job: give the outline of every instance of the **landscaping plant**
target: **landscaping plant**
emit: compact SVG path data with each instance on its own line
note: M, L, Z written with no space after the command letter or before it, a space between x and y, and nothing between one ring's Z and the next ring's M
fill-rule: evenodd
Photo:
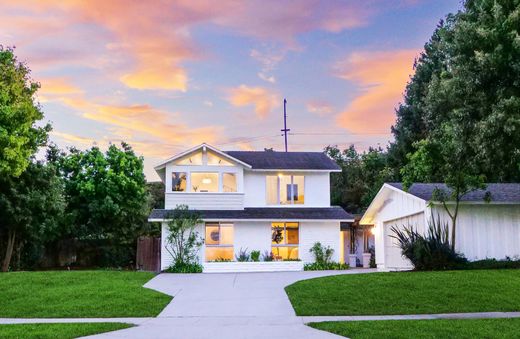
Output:
M468 263L463 255L456 252L450 244L448 224L441 221L439 217L435 218L432 216L428 224L428 232L424 235L412 226L406 226L401 229L393 225L390 230L395 234L390 236L397 240L401 249L402 255L411 261L415 270L441 270L454 269Z
M260 251L258 250L253 250L255 251L251 251L250 255L251 261L256 262L260 261Z
M262 260L267 262L274 261L274 257L273 253L269 251L265 251L262 255Z
M347 264L342 263L338 263L331 260L334 250L330 246L324 247L320 242L316 242L309 251L314 255L314 263L308 263L304 265L304 270L308 271L313 270L342 270L350 268Z
M203 242L195 228L198 224L202 223L199 214L189 210L187 205L178 205L168 217L170 220L167 225L169 233L166 239L166 249L172 257L172 264L167 270L168 272L185 273L198 273L202 271L198 256L198 252Z
M246 262L250 260L250 255L247 251L247 247L246 249L242 249L242 247L239 251L239 253L235 256L237 261L240 262Z

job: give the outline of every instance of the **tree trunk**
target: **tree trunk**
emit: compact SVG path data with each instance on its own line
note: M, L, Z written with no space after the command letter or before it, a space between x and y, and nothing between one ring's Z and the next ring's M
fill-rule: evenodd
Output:
M4 259L2 266L2 272L7 272L9 268L12 255L15 241L15 235L16 235L15 231L9 229L8 233L8 237L6 251Z

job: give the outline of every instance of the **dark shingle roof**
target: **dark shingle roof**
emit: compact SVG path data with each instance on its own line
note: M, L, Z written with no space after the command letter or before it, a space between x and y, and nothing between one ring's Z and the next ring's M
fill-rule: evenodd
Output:
M486 188L473 191L468 193L462 197L461 201L472 202L485 201L486 195L488 195L492 202L512 202L516 203L520 202L520 183L488 183ZM427 201L431 200L434 190L437 188L444 191L449 195L450 191L444 183L413 183L407 192L422 199ZM390 185L404 191L402 183L387 183Z
M261 151L228 151L227 154L252 166L253 169L269 169L294 170L298 169L307 170L340 170L340 168L335 162L322 152L283 152Z
M353 220L354 216L348 213L342 208L337 205L332 207L316 208L246 208L243 210L198 210L202 219L253 219L280 220L284 219L291 220ZM168 217L175 210L159 209L153 209L148 219L163 219Z

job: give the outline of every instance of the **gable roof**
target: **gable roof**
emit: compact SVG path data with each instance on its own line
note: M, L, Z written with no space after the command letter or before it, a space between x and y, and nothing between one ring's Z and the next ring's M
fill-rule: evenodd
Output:
M484 202L487 194L490 198L491 202L514 203L520 203L520 183L488 183L485 189L474 190L462 196L461 201L466 202ZM451 190L444 183L413 183L406 192L423 200L428 201L432 199L435 189L438 189L450 194ZM404 190L402 183L387 183L387 184L400 190Z
M312 170L335 171L341 171L340 167L335 162L322 152L287 152L265 151L228 151L227 154L246 163L251 165L253 170Z
M239 163L247 168L251 168L251 165L248 164L239 159L233 157L225 152L223 152L212 146L205 143L199 145L180 153L175 155L163 161L154 167L156 171L161 169L165 167L169 162L173 161L198 150L204 148L208 149L232 161Z

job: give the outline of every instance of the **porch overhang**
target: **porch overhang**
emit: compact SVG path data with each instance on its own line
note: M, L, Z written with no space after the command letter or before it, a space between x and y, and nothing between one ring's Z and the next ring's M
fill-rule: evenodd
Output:
M242 220L253 221L303 221L324 222L328 221L347 222L354 222L354 216L348 213L339 206L317 208L301 207L275 207L245 208L242 210L193 210L193 213L198 213L203 221L238 221ZM153 209L147 221L154 222L161 222L170 220L175 214L175 210L169 209Z

